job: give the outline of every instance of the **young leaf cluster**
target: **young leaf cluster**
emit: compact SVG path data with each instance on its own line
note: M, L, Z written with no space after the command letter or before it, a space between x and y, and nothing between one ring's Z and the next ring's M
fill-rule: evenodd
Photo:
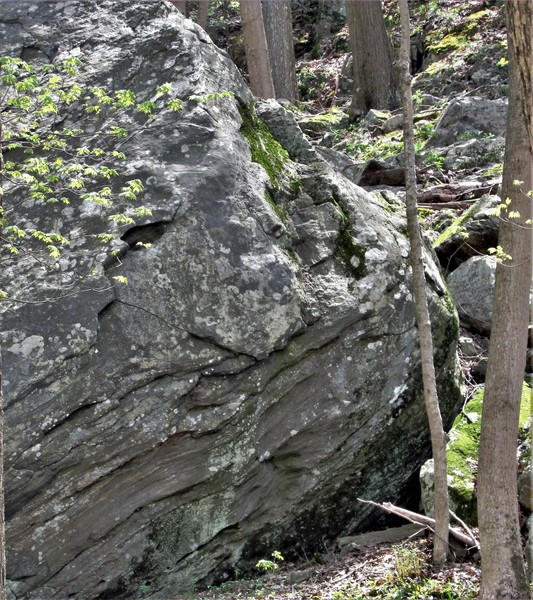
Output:
M76 202L96 205L102 212L102 217L119 226L131 225L136 220L150 215L150 209L139 205L145 187L139 179L126 179L122 174L126 156L122 149L126 141L140 132L153 126L158 114L164 109L173 111L182 110L183 102L173 96L172 83L165 83L157 88L150 99L140 101L132 91L119 89L112 92L83 84L80 74L81 60L70 57L58 63L34 66L18 58L0 56L0 259L4 265L18 255L34 256L41 264L45 257L56 260L72 239L66 231L41 231L33 227L21 216L37 205L67 205ZM109 244L116 238L112 233L96 235L101 242ZM120 211L111 211L115 204ZM99 127L93 127L96 119Z

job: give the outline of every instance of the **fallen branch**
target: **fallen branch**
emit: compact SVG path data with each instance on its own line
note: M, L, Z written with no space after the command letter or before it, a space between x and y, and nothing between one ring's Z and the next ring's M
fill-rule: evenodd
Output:
M471 206L473 202L465 200L466 201L457 201L441 203L432 203L418 202L417 205L420 208L426 208L434 210L444 210L448 209L455 210L462 210L466 209Z
M411 522L426 526L433 531L435 524L435 520L424 515L398 507L388 502L382 504L371 501L358 498L358 501L376 506L390 513L401 517ZM474 548L479 549L479 542L472 536L464 534L462 531L453 527L449 527L449 532L454 538L470 548Z
M461 519L451 510L450 509L450 514L459 524L467 533L470 537L475 540L475 546L478 551L480 551L480 546L472 531L465 522Z

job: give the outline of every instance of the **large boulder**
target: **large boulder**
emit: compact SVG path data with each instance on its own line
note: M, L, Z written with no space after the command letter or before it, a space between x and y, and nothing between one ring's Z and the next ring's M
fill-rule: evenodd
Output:
M19 600L120 597L166 599L226 575L236 566L277 549L289 554L322 548L324 541L366 527L375 517L375 509L355 498L400 501L431 448L421 392L420 364L408 266L408 244L403 223L371 196L332 170L323 160L301 166L293 162L251 108L252 99L230 59L167 1L81 0L3 3L0 19L3 47L11 53L46 61L73 55L82 58L84 82L132 89L142 99L167 80L186 102L181 113L163 113L155 125L126 141L129 170L146 183L145 203L154 213L139 224L115 228L117 257L102 250L93 234L109 229L104 213L94 213L88 205L24 206L34 224L53 217L66 231L77 230L77 244L49 274L30 266L3 272L0 287L20 301L2 304L1 319L5 405L7 551L9 587ZM440 398L445 419L450 420L460 397L456 359L457 319L454 306L429 250L425 256ZM207 105L185 100L191 95L209 95L224 90L236 95ZM112 285L116 275L128 277L129 285ZM64 122L76 123L75 110Z

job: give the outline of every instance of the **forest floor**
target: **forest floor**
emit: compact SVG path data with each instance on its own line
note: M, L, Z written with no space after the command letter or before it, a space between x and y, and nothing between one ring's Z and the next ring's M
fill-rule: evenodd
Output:
M431 541L426 537L420 539L379 545L358 549L344 555L335 553L322 557L321 562L280 563L278 568L263 575L258 567L256 579L234 580L187 597L199 600L241 600L250 599L273 600L278 599L319 600L362 600L377 598L389 600L404 599L428 600L432 599L461 600L470 600L478 597L480 574L479 562L470 558L451 561L441 567L434 567L431 562Z

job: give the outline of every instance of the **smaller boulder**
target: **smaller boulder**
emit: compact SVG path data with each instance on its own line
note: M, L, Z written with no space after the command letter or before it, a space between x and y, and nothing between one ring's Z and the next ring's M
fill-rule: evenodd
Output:
M391 117L384 122L382 126L383 133L387 134L395 131L401 130L403 126L403 114L398 114Z
M449 441L447 446L448 478L450 509L471 526L477 526L477 498L475 485L477 474L483 400L483 389L479 389L465 406L462 412L457 416L449 433ZM530 408L531 388L524 382L522 392L519 426L520 443L518 447L518 466L522 473L528 473L527 468L531 469L531 438L529 434L531 426ZM428 460L421 468L419 477L421 488L421 505L426 515L434 516L434 471L433 460ZM528 484L519 497L520 503L529 510L528 504L531 500L531 487L529 478Z
M505 146L505 141L503 137L496 137L484 139L472 139L462 143L452 145L446 152L446 157L443 164L444 169L451 171L455 171L492 164L497 164L503 162Z
M475 256L466 261L448 276L447 281L449 288L456 305L461 323L467 328L483 334L490 332L493 312L492 310L496 267L496 263L494 259L488 256Z
M506 129L507 107L507 101L503 99L491 100L475 96L453 99L444 110L437 124L435 136L428 142L428 146L446 146L455 142L462 135L466 133L483 134L493 134L497 136L504 136Z
M367 129L371 130L377 127L381 127L385 121L391 117L390 113L387 111L382 111L374 109L369 110L364 119L364 123Z

